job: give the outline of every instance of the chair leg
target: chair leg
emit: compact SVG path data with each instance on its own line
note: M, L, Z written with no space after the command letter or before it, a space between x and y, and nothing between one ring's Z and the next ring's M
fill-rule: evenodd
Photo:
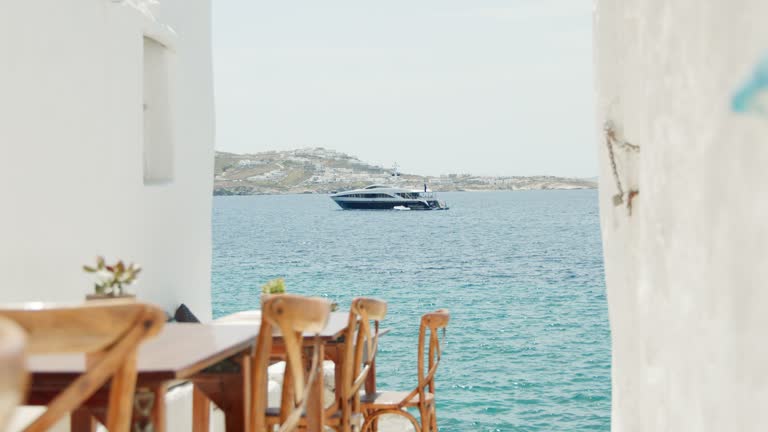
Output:
M368 422L368 418L373 416L377 412L374 410L363 410L363 419L360 425L358 425L357 431L361 432L365 430L365 426L367 422L369 425L370 432L378 432L378 417L373 418L369 424Z
M361 432L373 432L374 423L377 422L380 416L388 414L398 415L407 418L413 426L415 432L425 432L419 424L415 417L405 410L397 409L384 409L380 410L373 410L364 422Z
M355 432L362 432L365 430L365 426L368 422L369 417L374 414L374 410L361 409L362 417L362 422L358 426ZM375 421L371 423L370 430L373 432L377 432Z
M430 421L430 425L431 431L429 432L438 432L437 422L436 415L436 404L433 404L431 407Z
M425 404L426 405L420 405L419 408L420 420L422 432L431 432L431 413L430 406Z
M351 411L351 407L349 403L344 403L341 409L342 413L341 414L341 422L336 430L340 432L351 432L352 428L351 423L352 414Z
M130 428L134 405L133 406L136 381L136 351L134 351L127 356L125 361L113 375L109 395L109 400L107 412L107 424L105 425L109 431L120 432L128 432Z

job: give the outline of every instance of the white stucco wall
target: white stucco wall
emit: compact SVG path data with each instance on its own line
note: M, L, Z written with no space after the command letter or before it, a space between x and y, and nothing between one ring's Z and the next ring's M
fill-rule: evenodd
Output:
M209 0L168 0L152 8L157 21L130 6L107 0L0 1L0 302L33 300L78 301L92 290L92 279L80 269L100 254L140 263L145 269L135 290L139 298L157 303L169 311L183 301L200 317L210 320L211 210L213 119ZM171 47L174 115L174 179L169 182L145 186L143 179L143 82L143 38L146 33Z
M598 142L600 165L600 203L613 348L613 431L763 431L768 429L768 345L765 341L768 322L768 203L762 194L768 180L768 117L755 113L732 113L730 100L768 50L768 2L761 0L727 1L597 0L595 19L597 126L601 131L603 120L613 120L621 138L642 147L639 155L620 154L619 171L623 181L639 191L630 217L626 207L613 207L611 196L617 192L604 142Z

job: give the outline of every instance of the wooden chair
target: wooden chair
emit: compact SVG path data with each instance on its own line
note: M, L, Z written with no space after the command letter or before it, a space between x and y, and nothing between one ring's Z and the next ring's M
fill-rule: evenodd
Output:
M386 302L377 299L365 298L355 298L352 303L349 315L349 324L345 333L345 340L349 342L344 345L342 369L336 385L340 385L340 398L325 410L324 424L336 430L347 432L351 431L352 425L357 425L357 431L362 424L361 418L356 421L355 417L360 415L359 391L365 382L375 357L378 345L379 322L386 316ZM278 424L279 413L267 409L267 425ZM297 424L301 427L307 427L307 417L302 416ZM290 380L284 380L284 388L284 392L290 389ZM371 334L371 320L374 321L375 335Z
M87 354L86 371L50 402L46 411L26 428L26 432L46 431L69 413L79 407L111 378L107 415L105 427L112 432L128 432L133 411L133 398L136 380L136 355L139 344L145 339L158 333L164 324L165 316L163 311L154 306L130 301L107 300L90 302L76 306L61 306L32 303L7 307L0 306L0 316L14 321L26 331L28 342L28 353L34 354L72 353L79 352Z
M25 369L26 345L26 337L22 329L15 322L0 317L0 431L4 430L11 416L22 400L27 381L27 374Z
M386 414L393 414L405 417L411 422L417 432L437 432L437 425L435 405L435 390L434 379L441 357L441 349L437 331L441 329L445 330L450 319L450 313L443 308L434 312L424 314L421 319L418 344L417 377L417 387L409 392L378 392L374 394L366 394L361 397L361 407L366 419L361 432L375 431L379 417ZM420 422L410 413L405 409L417 407L420 415ZM429 338L426 369L425 374L425 340Z
M352 301L349 316L349 324L345 335L344 358L341 369L341 377L335 381L342 387L337 390L338 400L326 410L327 424L340 432L350 432L354 426L356 430L360 430L362 423L360 404L360 391L367 379L372 367L378 347L379 327L380 321L384 319L387 309L387 302L371 298L357 298ZM374 333L371 332L371 320L374 324Z
M256 351L251 365L252 375L252 394L250 418L250 431L255 432L272 431L273 425L280 425L279 432L288 432L296 430L299 426L311 396L318 375L323 373L320 340L316 335L311 364L307 372L308 379L305 379L305 365L302 357L303 333L319 333L327 324L329 318L331 306L327 300L284 294L269 297L262 302L261 323ZM281 406L279 410L268 409L267 404L268 374L267 370L271 356L273 332L276 328L284 340L286 365ZM310 430L321 431L323 426L323 408L315 410L314 415L308 414L306 420Z

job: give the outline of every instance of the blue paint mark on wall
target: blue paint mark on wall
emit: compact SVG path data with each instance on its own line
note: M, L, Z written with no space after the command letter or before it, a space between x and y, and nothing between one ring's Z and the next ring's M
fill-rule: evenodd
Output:
M734 93L731 103L733 111L739 113L753 113L768 114L768 52L756 66L750 78Z

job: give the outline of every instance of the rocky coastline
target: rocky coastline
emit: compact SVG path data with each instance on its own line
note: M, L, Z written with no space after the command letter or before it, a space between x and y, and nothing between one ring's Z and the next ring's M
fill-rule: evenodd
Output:
M353 156L322 148L307 148L298 150L266 152L251 154L240 154L215 152L214 195L315 194L324 194L367 186L371 184L392 182L392 169L369 164ZM468 174L449 174L438 176L425 176L403 173L398 176L397 182L404 187L422 188L425 182L432 190L440 192L462 191L523 190L550 190L593 189L598 186L595 179L568 178L551 176L480 176Z

